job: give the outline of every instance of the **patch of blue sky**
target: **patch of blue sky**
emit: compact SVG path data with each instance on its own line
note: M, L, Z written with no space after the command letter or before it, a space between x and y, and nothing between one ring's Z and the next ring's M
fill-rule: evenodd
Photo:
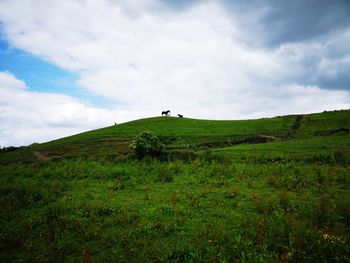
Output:
M32 54L13 47L5 40L0 38L0 71L6 71L12 74L17 78L25 82L29 90L39 92L64 94L68 96L73 97L93 106L107 108L115 107L115 102L103 97L94 95L85 90L77 85L78 76L75 73L64 70Z

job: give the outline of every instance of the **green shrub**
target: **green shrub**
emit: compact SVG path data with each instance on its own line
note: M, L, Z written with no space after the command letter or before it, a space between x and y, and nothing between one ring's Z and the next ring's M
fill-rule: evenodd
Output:
M142 158L146 156L151 156L153 157L160 156L163 151L163 145L160 141L158 137L154 135L150 132L141 132L130 145L130 148L135 156L139 158Z

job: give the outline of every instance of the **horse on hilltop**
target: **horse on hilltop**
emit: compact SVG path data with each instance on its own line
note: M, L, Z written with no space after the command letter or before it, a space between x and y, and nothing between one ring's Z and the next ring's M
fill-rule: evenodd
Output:
M165 115L165 116L169 116L170 112L170 110L166 110L168 111L162 111L162 116Z

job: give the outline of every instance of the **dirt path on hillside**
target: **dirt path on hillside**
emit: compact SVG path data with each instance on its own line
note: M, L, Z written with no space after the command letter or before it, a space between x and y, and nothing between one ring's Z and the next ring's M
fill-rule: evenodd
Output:
M276 136L270 135L258 134L257 136L261 138L263 138L273 141L278 141L282 140L281 138Z
M51 160L49 159L51 158L47 157L38 151L36 151L33 153L38 159L39 160Z
M294 122L288 133L288 137L295 137L296 132L299 130L302 124L302 123L304 116L305 115L296 115L295 121Z

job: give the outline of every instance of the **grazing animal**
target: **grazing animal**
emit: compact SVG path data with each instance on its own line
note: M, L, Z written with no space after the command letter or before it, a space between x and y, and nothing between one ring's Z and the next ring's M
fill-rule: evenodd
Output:
M116 121L114 124L115 125L117 125Z
M168 116L170 114L170 110L166 110L168 111L162 111L162 117L163 115Z
M183 115L179 114L177 114L179 118L183 118Z

